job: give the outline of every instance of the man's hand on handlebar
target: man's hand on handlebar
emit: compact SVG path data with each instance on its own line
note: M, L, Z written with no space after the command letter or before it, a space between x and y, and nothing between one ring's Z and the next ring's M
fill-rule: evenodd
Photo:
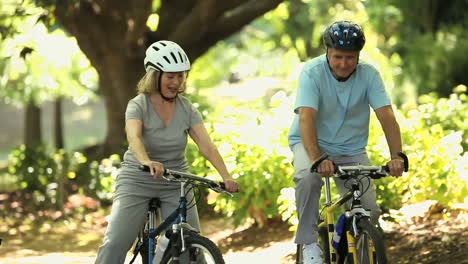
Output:
M317 171L322 177L326 177L331 176L335 173L335 166L332 160L326 159L322 161L318 167L318 171Z
M404 169L404 160L401 158L392 158L387 164L387 166L389 170L389 174L397 177L402 176Z
M152 175L154 179L161 179L164 174L164 167L162 163L156 161L152 161L150 160L142 163L142 165L149 167L149 171L151 175Z
M238 192L238 186L237 182L236 182L232 179L225 179L224 182L226 191L233 193Z

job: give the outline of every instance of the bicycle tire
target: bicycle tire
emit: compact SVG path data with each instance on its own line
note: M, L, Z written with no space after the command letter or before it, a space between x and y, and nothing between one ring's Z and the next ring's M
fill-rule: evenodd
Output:
M207 238L196 234L192 233L185 237L185 242L188 249L183 252L180 257L180 263L183 264L187 263L214 264L225 264L224 260L220 251L216 244ZM172 254L170 249L171 245L169 245L163 258L160 264L172 264ZM190 259L195 257L197 262L190 262L194 259L190 260ZM199 258L201 253L203 257Z
M146 234L144 234L142 240L143 242L140 249L140 254L142 262L142 264L151 264L148 261L148 249L149 245L148 244L149 240L148 239L148 235Z
M359 235L356 239L356 249L358 257L358 263L354 263L352 254L347 254L345 258L345 263L350 264L367 264L371 263L378 264L387 264L387 259L384 244L383 237L377 228L372 224L368 218L361 218L357 223L357 227L359 231ZM371 241L374 247L374 252L372 257L373 261L370 260L369 255L369 240Z
M324 263L328 264L331 263L330 260L330 252L329 239L329 235L327 227L323 226L318 229L319 239L319 244L323 251L324 261Z
M302 264L303 262L303 255L302 248L303 250L303 245L299 244L297 244L296 247L296 262L294 263L298 264Z

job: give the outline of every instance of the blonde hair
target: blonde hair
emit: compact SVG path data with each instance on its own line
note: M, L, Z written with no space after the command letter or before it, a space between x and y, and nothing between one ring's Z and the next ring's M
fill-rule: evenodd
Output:
M144 93L145 94L151 94L155 92L160 93L159 81L163 72L158 71L151 69L149 69L146 73L140 80L137 85L137 93L140 94ZM186 89L186 82L184 82L179 89L178 93L184 93Z

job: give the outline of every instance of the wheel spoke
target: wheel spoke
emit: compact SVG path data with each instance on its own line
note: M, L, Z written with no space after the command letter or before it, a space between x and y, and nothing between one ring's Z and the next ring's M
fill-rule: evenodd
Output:
M180 263L186 263L209 264L225 264L221 254L219 250L214 243L207 238L197 235L193 234L185 238L187 249L180 256ZM168 254L161 263L172 263L172 255Z

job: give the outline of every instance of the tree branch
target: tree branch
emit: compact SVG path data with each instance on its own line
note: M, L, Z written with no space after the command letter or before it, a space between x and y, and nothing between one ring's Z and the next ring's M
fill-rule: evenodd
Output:
M205 52L217 42L233 34L261 15L277 7L283 0L250 0L241 5L237 6L231 11L225 12L216 20L206 22L197 33L199 34L199 38L194 38L193 36L195 28L190 28L189 25L184 25L186 26L185 30L180 29L171 34L170 38L180 41L181 45L191 46L188 56L193 61ZM230 6L234 6L232 2ZM225 8L228 5L224 5Z

